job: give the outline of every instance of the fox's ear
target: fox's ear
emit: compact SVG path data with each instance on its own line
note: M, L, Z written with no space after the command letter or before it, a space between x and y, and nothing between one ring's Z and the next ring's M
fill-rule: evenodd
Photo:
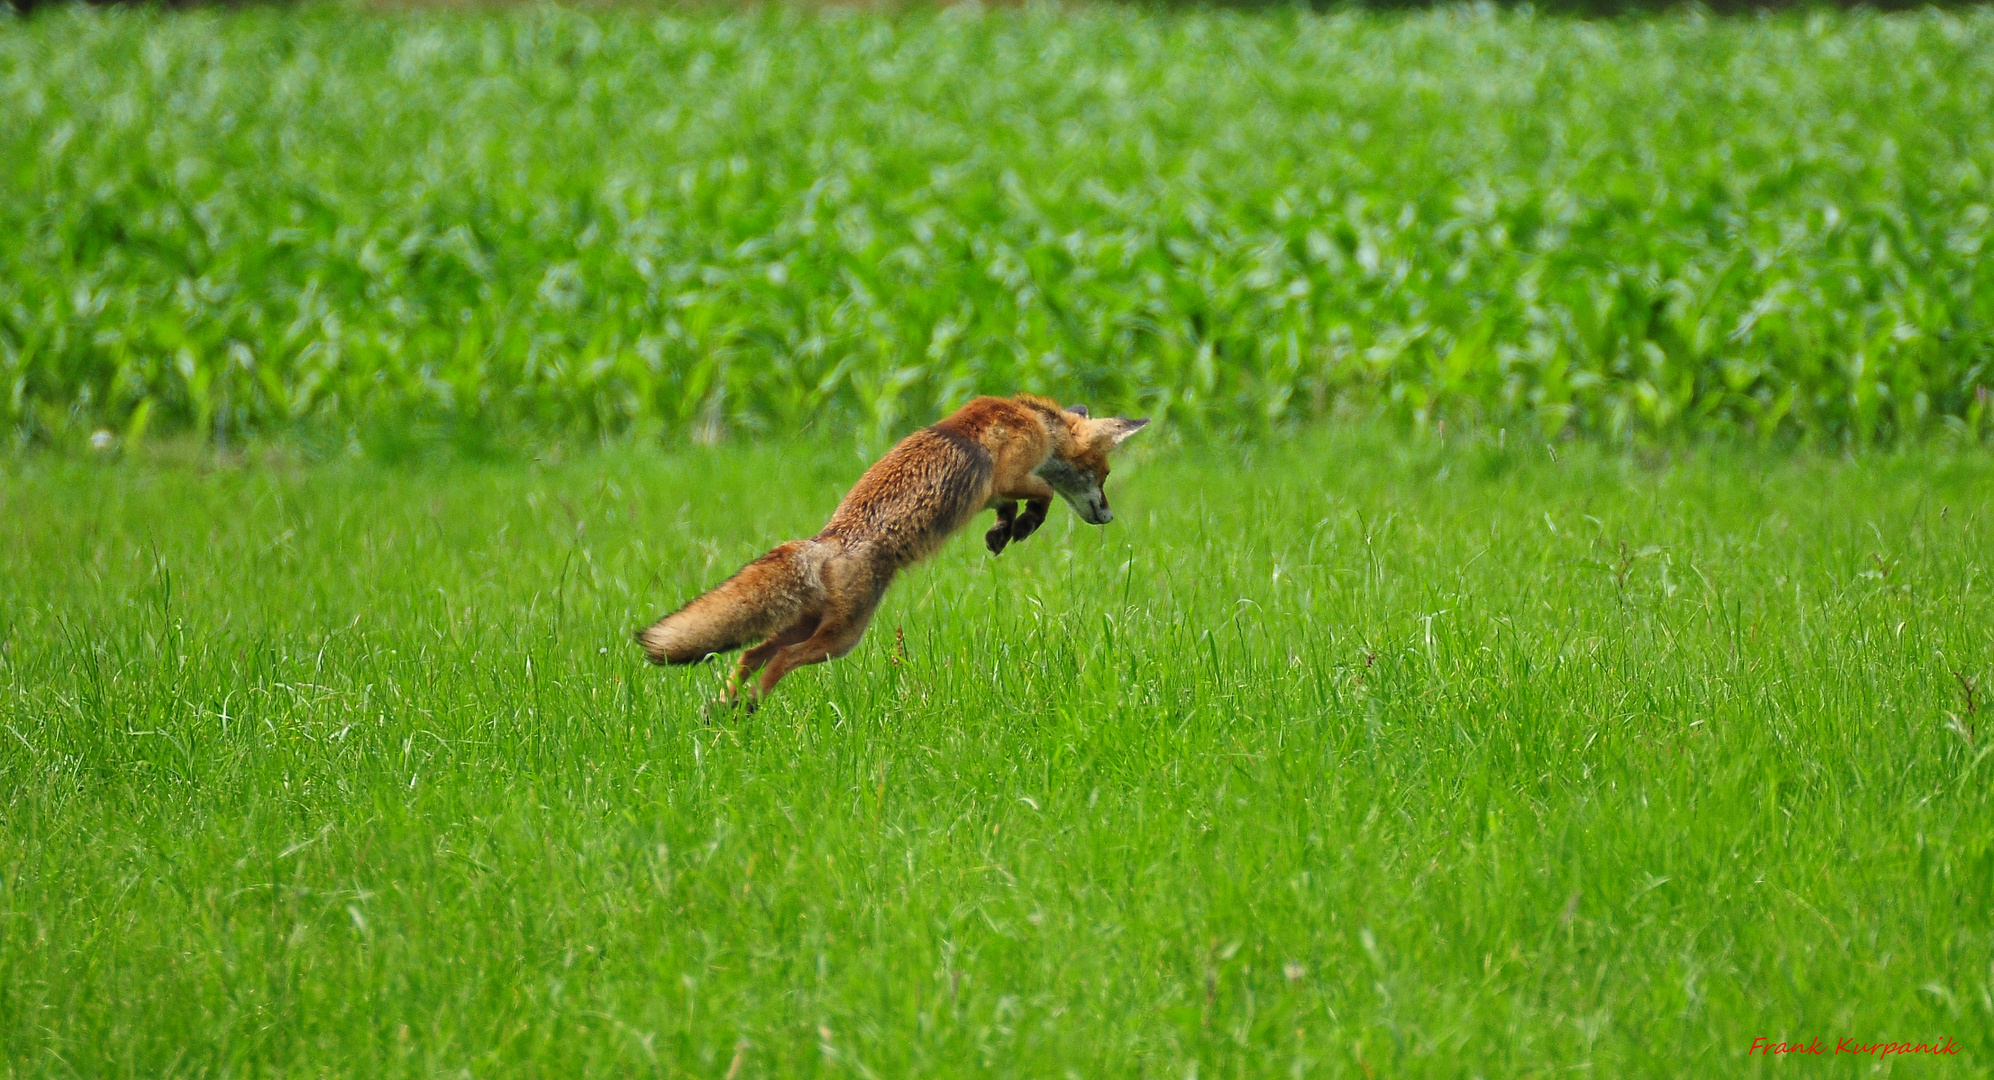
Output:
M1090 426L1097 435L1105 436L1111 440L1112 445L1118 446L1137 431L1150 423L1148 418L1131 419L1114 417L1092 422Z
M1083 404L1074 404L1066 407L1066 411L1084 418L1090 417L1089 411L1087 406Z

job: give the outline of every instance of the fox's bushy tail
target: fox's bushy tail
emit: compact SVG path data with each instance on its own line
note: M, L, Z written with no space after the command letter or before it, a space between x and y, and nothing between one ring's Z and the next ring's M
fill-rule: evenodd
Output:
M691 601L682 608L638 632L637 639L653 664L684 664L695 663L763 639L789 626L803 611L817 589L814 575L805 564L805 548L811 541L791 541L758 558L717 587Z

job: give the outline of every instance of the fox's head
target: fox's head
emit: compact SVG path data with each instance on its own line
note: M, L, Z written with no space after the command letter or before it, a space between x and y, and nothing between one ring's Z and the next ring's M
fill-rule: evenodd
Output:
M1107 418L1091 419L1085 406L1067 407L1060 415L1066 423L1065 438L1055 438L1053 451L1035 472L1055 489L1081 518L1091 524L1105 525L1114 518L1102 486L1109 474L1109 455L1120 444L1148 423L1148 419Z

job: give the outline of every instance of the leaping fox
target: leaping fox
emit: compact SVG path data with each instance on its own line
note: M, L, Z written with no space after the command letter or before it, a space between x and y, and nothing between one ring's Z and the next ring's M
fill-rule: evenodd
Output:
M862 475L817 536L783 544L744 567L735 576L636 634L651 662L688 665L757 642L742 655L723 702L734 703L747 679L763 671L749 705L766 696L789 671L845 655L858 644L894 574L933 553L983 509L996 509L998 522L984 536L993 555L1031 535L1044 522L1053 494L1063 497L1083 520L1100 526L1114 519L1101 486L1109 474L1108 454L1149 421L1145 419L1090 418L1084 406L1065 408L1044 398L1022 393L1010 400L980 396L937 424L906 437Z

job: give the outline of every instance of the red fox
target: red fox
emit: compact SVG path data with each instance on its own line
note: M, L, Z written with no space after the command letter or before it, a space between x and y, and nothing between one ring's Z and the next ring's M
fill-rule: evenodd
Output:
M1101 526L1114 519L1101 486L1109 474L1108 453L1149 422L1145 419L1090 418L1084 406L1065 408L1047 399L1021 393L1010 400L980 396L937 424L906 437L863 474L816 536L779 545L718 586L636 634L651 662L688 665L757 642L742 655L722 703L735 702L745 681L762 671L751 707L793 669L843 656L857 645L895 574L931 554L984 509L996 509L998 521L984 536L992 555L1038 530L1056 493L1085 521Z

